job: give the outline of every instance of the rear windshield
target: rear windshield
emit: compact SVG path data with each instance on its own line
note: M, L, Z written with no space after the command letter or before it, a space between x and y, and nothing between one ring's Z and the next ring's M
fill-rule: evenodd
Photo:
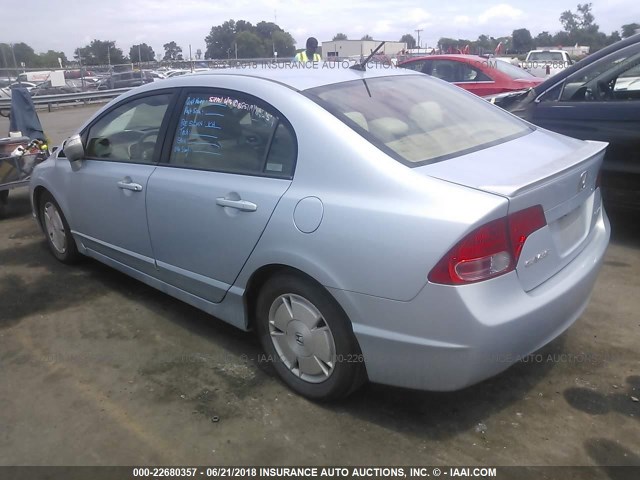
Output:
M308 90L308 95L371 142L403 163L414 166L432 163L497 144L531 132L531 128L525 123L484 100L457 87L430 78L424 75L409 75L372 78L329 85Z
M547 62L563 62L564 58L561 52L541 51L543 52L532 52L529 54L528 61Z
M497 69L511 78L514 79L534 80L538 78L521 68L505 61L501 60L497 60L493 63Z

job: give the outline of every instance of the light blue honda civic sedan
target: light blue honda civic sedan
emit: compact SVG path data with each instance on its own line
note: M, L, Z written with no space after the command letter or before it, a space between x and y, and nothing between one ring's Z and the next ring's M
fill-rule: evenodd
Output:
M256 67L177 77L136 88L105 105L34 172L30 190L34 215L46 235L51 252L60 261L71 264L81 256L91 257L242 329L255 330L278 375L293 390L312 399L333 399L347 395L367 380L396 386L443 391L459 389L497 374L558 336L582 314L589 300L611 233L597 180L606 144L580 141L537 128L452 85L416 72L392 69L278 68Z

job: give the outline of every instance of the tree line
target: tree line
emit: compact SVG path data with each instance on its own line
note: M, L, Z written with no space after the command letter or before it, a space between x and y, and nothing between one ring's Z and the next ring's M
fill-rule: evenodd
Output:
M235 21L233 19L212 27L205 39L206 50L197 49L192 55L194 60L209 59L277 57L291 57L296 54L295 41L292 35L273 22L262 21L254 25L250 22L242 20ZM116 41L94 39L88 45L74 49L73 62L83 66L98 66L157 61L180 61L189 59L189 51L185 52L174 40L163 44L164 53L156 54L153 48L145 43L132 45L127 53L117 46ZM0 68L30 68L67 66L70 62L64 52L50 50L45 53L36 53L33 48L24 42L13 44L0 43Z
M571 46L576 44L590 47L590 51L594 52L621 39L630 37L640 29L640 24L634 22L622 25L620 31L614 31L608 35L600 31L599 26L595 22L591 3L579 4L575 12L568 10L561 13L559 20L563 29L552 34L548 31L543 31L533 37L528 29L524 28L515 29L510 36L494 37L482 34L476 40L442 37L438 41L436 47L443 52L455 52L468 50L473 53L479 53L494 52L500 43L504 52L516 54L525 53L537 47ZM408 48L412 49L418 46L414 36L408 33L400 37L400 42L406 43ZM338 33L333 37L333 41L348 40L347 34ZM362 40L372 39L367 34Z
M589 46L592 52L633 34L640 28L640 24L633 22L621 26L620 31L614 31L608 35L601 31L592 12L592 3L578 4L576 12L568 10L561 13L559 20L563 29L552 34L545 30L533 37L527 28L514 29L510 36L494 37L481 34L476 40L441 37L437 46L440 51L469 51L473 53L493 52L500 43L504 52L516 54L524 53L536 47L570 46L575 44ZM213 27L205 38L206 52L199 49L191 53L194 59L261 58L273 57L288 58L296 53L295 41L291 34L275 23L262 21L254 25L249 21L232 19ZM190 58L174 40L163 44L164 53L156 54L153 48L145 43L133 45L129 48L128 55L111 40L94 39L87 45L75 49L73 59L77 64L85 66L114 65L129 63L152 62L157 60L178 61ZM32 47L22 42L11 45L0 42L0 68L19 68L23 66L29 68L66 66L70 63L64 52L49 50L43 53L36 53ZM400 38L400 42L406 43L408 48L414 48L418 45L413 35L407 33ZM347 34L337 33L332 40L348 40ZM360 40L373 40L370 34L365 34Z

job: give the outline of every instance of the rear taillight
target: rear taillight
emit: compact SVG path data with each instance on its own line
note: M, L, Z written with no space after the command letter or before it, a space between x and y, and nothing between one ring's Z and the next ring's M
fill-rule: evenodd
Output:
M465 237L441 259L428 275L429 282L453 285L472 283L492 278L514 270L528 236L546 225L543 209L539 204L490 222L476 229Z

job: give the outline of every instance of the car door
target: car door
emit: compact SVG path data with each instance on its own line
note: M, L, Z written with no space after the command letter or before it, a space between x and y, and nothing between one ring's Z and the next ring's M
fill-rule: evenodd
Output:
M174 95L170 90L128 98L107 111L93 122L82 134L86 158L74 163L67 187L71 205L74 233L81 237L82 244L91 251L146 273L153 274L155 269L153 254L147 226L145 197L148 180L156 165L168 119L166 115Z
M169 284L211 302L220 302L237 277L264 230L278 202L291 183L297 150L294 132L288 122L274 109L258 99L236 92L211 89L186 91L180 101L181 109L172 127L171 143L166 146L161 163L151 176L147 191L147 209L148 223L159 276Z
M538 101L531 109L530 118L532 122L545 128L577 138L588 140L599 140L609 142L602 170L617 172L640 173L640 100L640 45L635 44L603 58L568 77L565 81L540 97Z

